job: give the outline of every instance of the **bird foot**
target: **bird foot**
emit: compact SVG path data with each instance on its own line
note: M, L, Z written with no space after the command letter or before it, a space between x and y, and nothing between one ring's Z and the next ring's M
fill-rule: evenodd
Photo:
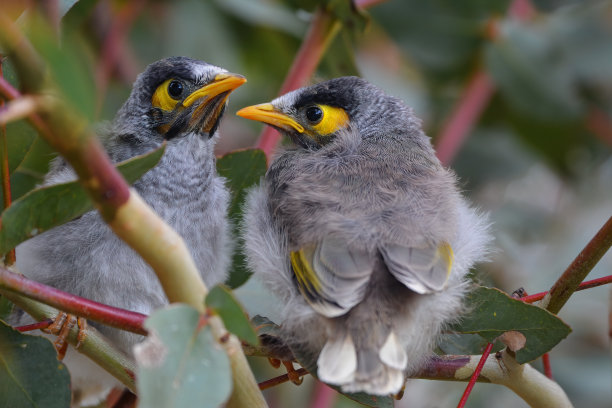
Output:
M54 345L57 351L59 360L63 359L66 353L68 345L67 338L71 329L77 324L78 329L76 349L80 347L86 337L86 333L87 323L85 318L79 317L62 312L60 312L55 318L53 323L46 329L43 331L58 336L54 342Z
M300 377L299 373L294 369L292 361L281 361L282 363L285 367L287 371L287 375L290 381L296 385L301 385L303 381L303 377Z
M268 360L271 365L275 368L279 368L281 364L281 360L275 358L269 357L268 356Z

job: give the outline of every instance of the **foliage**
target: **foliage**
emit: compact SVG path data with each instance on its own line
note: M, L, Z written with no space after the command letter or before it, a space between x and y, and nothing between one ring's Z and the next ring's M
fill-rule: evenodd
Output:
M436 144L456 105L470 103L463 91L475 73L481 72L491 79L493 96L486 104L453 165L472 200L493 214L499 249L490 266L475 271L475 278L510 292L520 286L535 290L547 289L609 214L612 173L610 157L612 142L612 56L611 2L607 1L540 0L528 1L386 1L372 8L368 16L352 2L335 0L301 1L200 0L115 2L87 0L59 1L61 28L59 35L48 22L53 16L29 12L20 19L21 27L45 62L46 74L35 79L50 84L88 123L111 119L129 92L130 84L147 63L168 55L190 55L246 75L250 82L231 96L229 114L245 105L268 101L275 97L317 7L322 7L342 25L312 77L317 79L357 73L411 104ZM606 406L612 395L590 390L567 362L575 351L591 369L587 379L609 370L600 324L588 324L592 309L605 310L601 305L571 303L563 318L575 328L566 341L570 329L560 318L540 308L514 300L498 290L480 288L470 295L471 311L440 346L440 353L480 353L485 341L493 341L502 333L513 329L526 335L527 345L516 353L518 362L530 361L551 350L560 361L555 375L579 405ZM169 354L157 367L141 363L138 380L144 406L195 405L195 401L217 405L228 399L230 381L228 363L206 325L200 326L198 312L183 306L171 306L152 315L147 324ZM0 251L4 253L33 234L67 221L92 208L77 183L39 188L53 153L29 122L22 120L6 125L6 147L13 205L2 213ZM233 193L229 213L237 233L246 190L259 181L267 166L265 154L257 149L238 150L256 145L259 128L225 114L216 167ZM34 362L21 354L11 367L28 368L23 378L36 385L50 374L66 390L66 370L53 359L47 340L30 338L0 325L2 349L18 354L18 343L36 350L37 369L26 366ZM277 301L251 278L240 251L235 251L229 285L250 314L273 315L262 309L278 309ZM253 332L230 289L214 288L206 301L231 332L254 344ZM3 62L3 76L14 86L27 94L33 78L16 75L21 70L9 59ZM164 151L160 150L124 166L144 165L122 173L132 182L156 162ZM29 389L31 399L52 397L58 406L67 406L66 395L48 394ZM369 406L392 406L391 398L356 397ZM259 334L278 336L274 322L259 319ZM428 402L456 392L437 382ZM317 359L292 350L303 366L312 370ZM1 10L14 20L24 12L25 4ZM0 298L0 318L8 314L6 299ZM484 390L473 406L488 406ZM171 336L160 328L164 324L177 328ZM270 375L270 371L255 368L258 378ZM516 399L506 404L501 396L496 405L515 405ZM508 10L522 2L523 12ZM212 377L209 363L216 368Z
M0 322L0 372L0 393L2 400L2 405L8 407L34 407L65 408L69 406L71 397L69 385L70 381L68 370L65 365L57 360L55 350L49 340L38 336L24 335L8 326L4 322Z

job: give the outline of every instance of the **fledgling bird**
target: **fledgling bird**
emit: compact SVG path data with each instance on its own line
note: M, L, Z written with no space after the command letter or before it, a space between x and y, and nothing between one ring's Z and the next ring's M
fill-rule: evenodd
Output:
M204 62L184 57L172 57L152 63L136 80L130 96L118 112L113 122L99 127L98 133L112 160L117 162L151 151L166 141L167 145L160 163L134 184L135 190L160 216L182 236L206 284L210 286L225 281L233 247L227 216L229 194L223 178L216 174L214 147L219 136L217 130L230 93L245 82L245 78ZM122 242L105 223L97 211L90 211L79 218L42 234L17 247L17 267L29 278L80 296L117 307L148 314L154 309L168 303L167 299L153 271L130 247ZM141 340L141 336L99 325L95 326L124 352L131 354L133 345ZM43 184L54 184L75 179L75 173L66 162L57 158ZM71 370L73 387L90 383L88 368L78 369L79 364L71 364L71 359L84 360L79 354L69 352L65 361ZM22 324L29 318L23 315Z
M324 382L341 386L343 391L385 395L397 393L402 388L405 375L417 371L429 356L444 326L458 319L462 308L462 299L468 288L465 276L471 266L485 255L488 238L486 218L471 209L458 190L455 174L441 165L419 121L403 102L358 77L341 77L288 93L269 103L242 108L237 115L274 126L294 142L295 146L279 150L261 184L250 191L246 203L243 230L247 259L256 276L282 300L281 336L291 347L317 356L318 376Z

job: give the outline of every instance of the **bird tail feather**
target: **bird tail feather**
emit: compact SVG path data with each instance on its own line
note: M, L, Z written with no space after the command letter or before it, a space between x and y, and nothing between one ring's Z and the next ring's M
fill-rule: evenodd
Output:
M320 380L327 383L340 386L344 392L364 392L375 395L386 395L399 393L404 383L404 371L407 365L407 356L395 332L391 330L381 347L375 347L364 345L359 348L360 341L355 342L349 332L345 331L328 340L321 352L318 359L318 375Z

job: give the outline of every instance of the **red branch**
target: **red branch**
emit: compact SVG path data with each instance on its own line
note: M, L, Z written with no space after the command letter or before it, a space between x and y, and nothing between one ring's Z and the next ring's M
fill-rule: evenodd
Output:
M552 376L552 372L549 353L546 353L542 355L542 359L543 369L545 376L551 379L553 378Z
M11 197L10 171L9 167L8 146L7 139L6 128L3 124L0 128L0 139L2 155L0 158L0 171L2 178L3 210L7 208L11 205L12 200ZM7 254L4 261L6 265L13 265L16 259L15 250L13 247ZM0 54L0 78L4 79L3 74L2 60L3 56ZM0 99L0 109L4 106L5 102L3 99ZM0 224L1 226L1 219Z
M476 368L458 404L458 408L462 408L464 407L471 392L474 386L475 382L476 382L493 347L493 343L488 343Z
M556 315L580 284L612 245L612 216L607 221L572 262L558 280L555 282L550 290L550 300L545 308Z
M0 286L9 291L17 293L57 308L63 311L108 325L114 327L139 334L146 335L147 333L143 327L143 323L147 316L142 314L117 308L76 296L28 279L23 276L12 272L4 268L0 267Z
M337 391L320 381L317 381L315 386L314 397L310 405L313 408L331 408L333 407L338 395Z
M36 330L44 329L50 326L55 321L52 319L47 319L39 322L27 325L16 327L14 328L20 332L26 332Z
M125 38L129 29L136 18L140 15L142 10L146 4L146 0L137 0L126 3L118 14L111 19L112 23L105 37L103 42L100 60L96 72L96 81L98 93L97 110L101 109L103 98L107 88L110 75L112 71L120 61L120 56L125 53L124 47L126 46Z
M446 121L435 143L438 158L445 165L450 164L465 140L491 99L495 89L494 85L488 74L483 70L479 70L473 75L460 98L457 102L450 116Z
M316 12L311 23L308 31L304 39L281 88L279 92L281 95L304 86L315 71L330 41L335 34L336 30L334 30L335 21L329 13L319 8ZM266 126L262 132L256 147L262 149L269 158L273 150L280 139L280 135L277 131L270 127Z
M607 284L612 283L612 275L584 282L583 281L575 291L579 291ZM543 292L527 296L521 298L519 299L527 303L533 303L540 300L544 298L544 296L550 292L546 291L548 292Z

